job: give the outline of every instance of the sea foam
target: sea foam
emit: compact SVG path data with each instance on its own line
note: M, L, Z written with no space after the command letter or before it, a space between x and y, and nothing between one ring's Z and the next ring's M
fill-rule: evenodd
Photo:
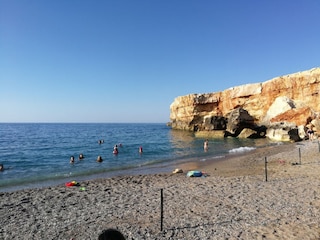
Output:
M229 153L241 153L251 151L257 149L254 147L238 147L240 148L236 148L229 150Z

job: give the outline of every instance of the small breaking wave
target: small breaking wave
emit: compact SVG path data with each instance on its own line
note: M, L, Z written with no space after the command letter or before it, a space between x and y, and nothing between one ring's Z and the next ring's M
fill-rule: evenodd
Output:
M241 153L251 151L257 149L254 147L238 147L240 148L236 148L229 150L229 153Z

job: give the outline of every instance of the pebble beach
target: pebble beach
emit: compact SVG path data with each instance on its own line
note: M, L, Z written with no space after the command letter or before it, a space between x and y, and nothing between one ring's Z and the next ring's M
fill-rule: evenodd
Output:
M195 162L185 163L175 167L182 169L184 173L163 173L148 175L123 176L79 182L79 186L67 187L63 184L57 186L0 193L0 239L65 239L69 240L96 239L102 231L110 228L119 230L126 239L162 239L295 239L320 239L320 157L318 141L304 141L299 143L283 144L264 148L212 162ZM201 177L186 177L188 170L200 170L205 174ZM163 211L161 211L161 194L163 201Z

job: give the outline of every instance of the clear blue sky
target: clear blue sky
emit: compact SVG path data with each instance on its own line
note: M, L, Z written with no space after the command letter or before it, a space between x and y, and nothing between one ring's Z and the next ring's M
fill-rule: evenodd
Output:
M266 81L275 77L309 69L320 66L320 0L314 0L200 0L103 0L99 1L67 0L48 1L38 0L0 0L0 122L169 122L170 105L176 97L189 94L216 92L235 86Z

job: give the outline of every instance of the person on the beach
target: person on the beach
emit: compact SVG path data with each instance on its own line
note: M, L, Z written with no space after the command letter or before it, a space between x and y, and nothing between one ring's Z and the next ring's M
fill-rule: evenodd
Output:
M314 131L313 131L312 127L308 129L307 132L309 139L309 140L313 140Z
M98 156L96 161L98 162L102 162L103 160L101 156L100 155Z
M204 142L204 151L207 151L208 149L208 140L207 138Z
M141 145L139 148L139 153L143 153L143 149Z
M80 160L84 159L84 155L81 153L79 156L79 160Z
M119 146L115 145L113 150L113 154L118 154L118 147Z
M74 161L74 156L71 156L70 159L70 163L73 164L75 160Z

